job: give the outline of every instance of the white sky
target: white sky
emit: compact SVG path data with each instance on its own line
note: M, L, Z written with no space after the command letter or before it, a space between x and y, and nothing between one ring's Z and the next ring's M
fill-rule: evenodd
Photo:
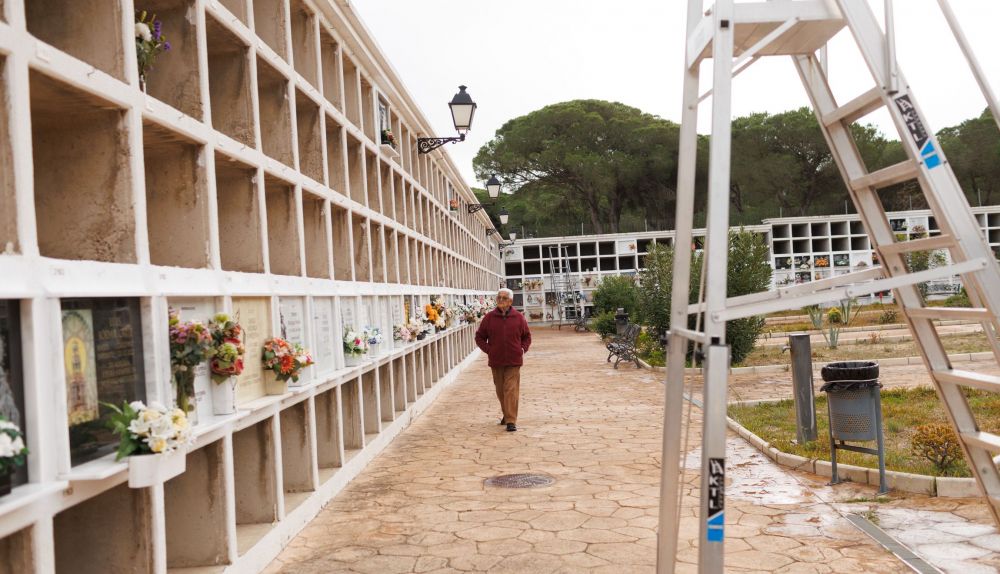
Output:
M600 99L618 101L676 122L680 118L686 0L350 0L438 135L455 135L447 104L462 83L479 106L467 141L445 146L470 185L484 186L473 179L472 158L506 121L554 103L576 99ZM977 115L987 106L934 0L895 0L898 61L934 132ZM777 113L809 104L789 58L779 57L760 60L735 79L733 110L735 117L761 111ZM993 0L951 0L951 4L995 92L1000 91L1000 2ZM875 85L845 30L830 43L831 84L841 103ZM884 109L868 117L893 139L898 139ZM699 109L699 133L707 133L711 102L708 98ZM702 67L703 90L711 76L710 62ZM883 1L868 0L881 19Z

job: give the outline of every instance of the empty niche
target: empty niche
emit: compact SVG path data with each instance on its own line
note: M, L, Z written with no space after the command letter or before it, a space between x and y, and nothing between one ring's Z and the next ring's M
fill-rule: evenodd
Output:
M302 401L281 411L280 416L283 488L286 514L291 512L308 497L310 492L314 491L312 472L310 415L307 401Z
M254 146L255 142L251 94L249 48L226 28L210 17L206 17L206 30L208 61L208 76L212 126L217 130L234 139L248 146Z
M7 112L8 108L8 100L5 82L0 81L0 253L12 254L21 251L18 240L17 225L16 192L14 184L13 170L12 143L10 136ZM6 78L6 59L0 57L0 78ZM3 5L0 1L0 15L3 11Z
M371 281L369 253L368 224L368 220L362 216L352 215L354 257L355 281Z
M372 141L376 141L375 125L376 121L374 102L374 94L372 86L366 79L361 78L361 107L362 119L361 119L363 131Z
M318 88L317 75L317 48L316 29L314 25L314 16L301 0L291 0L291 27L294 69L311 84Z
M303 211L304 241L306 256L306 272L309 277L324 278L330 278L328 248L329 242L326 221L327 202L323 198L303 192Z
M216 196L218 205L219 237L222 269L229 271L260 273L264 271L260 218L261 214L255 179L256 169L217 153L215 157Z
M402 219L402 213L397 218L397 213L394 204L394 199L392 191L393 179L393 172L388 163L379 161L380 171L380 178L381 190L380 194L382 201L382 212L391 219L396 220Z
M320 480L321 484L331 477L343 463L343 442L341 438L340 405L337 389L332 389L326 392L316 395L315 402L316 435L317 451Z
M324 184L322 138L319 106L301 92L296 89L296 107L297 139L299 159L299 171L319 183Z
M145 122L143 130L147 222L151 262L156 265L202 268L208 266L209 253L207 193L202 147L164 128Z
M342 54L344 103L344 112L348 120L352 122L355 126L360 126L360 104L359 79L358 69L350 58Z
M350 215L346 209L332 206L331 218L334 250L334 280L352 281L352 253L350 233Z
M187 453L185 472L168 481L164 485L167 563L169 568L201 567L228 564L227 515L224 504L226 499L224 449L222 441L216 441L206 446Z
M261 59L257 59L257 68L258 98L261 129L262 150L265 154L288 166L293 166L293 160L290 110L287 79Z
M389 283L399 283L399 263L400 261L397 241L398 239L397 232L386 230L386 254L387 276L385 281Z
M270 272L274 274L289 275L300 275L301 271L298 246L297 215L294 189L290 183L265 175L265 192L267 216L267 229Z
M30 94L36 218L41 256L116 262L135 262L134 232L135 228L131 185L130 156L124 111L105 101L34 72L30 72Z
M124 81L124 45L121 35L123 17L121 3L104 0L27 0L25 4L27 31L37 38L119 79ZM80 25L84 23L102 23L102 25ZM143 9L137 4L136 9Z
M128 565L128 571L134 573L152 573L154 569L152 522L152 488L132 489L123 483L61 512L53 518L53 534L55 546L55 571L59 574L103 574L121 571L121 565Z
M326 116L326 156L328 176L328 186L336 192L348 196L346 176L343 133L343 129L331 116Z
M194 118L201 119L203 111L200 85L197 34L194 15L197 9L195 0L135 0L136 10L145 10L153 14L161 21L164 38L171 43L171 50L160 55L156 60L154 65L145 75L148 94Z
M363 415L364 421L363 423L366 443L371 442L381 431L381 419L379 411L380 405L375 370L370 370L362 374L361 379L362 383Z
M389 363L385 363L378 368L379 391L380 405L379 410L382 422L391 423L395 418L395 411L391 369L393 366Z
M364 147L359 140L349 133L347 135L347 178L348 196L355 201L363 205L366 203L365 196L364 151Z
M360 378L345 382L341 386L342 426L344 449L344 458L345 462L349 460L360 450L364 448L364 422L362 418L360 383Z
M342 74L338 52L338 46L335 40L325 32L321 32L321 59L323 74L322 90L325 98L338 109L343 110L341 91Z
M274 455L274 435L271 419L266 419L249 427L233 433L232 438L235 496L237 549L240 555L244 554L271 529L272 524L277 520L277 485Z
M220 0L218 1L245 25L248 23L246 5L245 0Z
M377 282L385 282L383 247L383 225L372 223L372 229L370 234L372 246L371 250L372 254L372 281Z
M257 36L263 40L278 55L287 60L286 45L286 14L283 0L253 0L252 4L254 17L254 30Z
M14 532L0 539L0 561L11 573L36 572L36 564L32 550L33 544L32 538L33 528L29 526ZM3 5L0 1L0 14L2 14Z
M369 208L380 213L383 213L380 197L379 188L379 162L377 156L365 148L366 167L367 171L366 174L367 204Z

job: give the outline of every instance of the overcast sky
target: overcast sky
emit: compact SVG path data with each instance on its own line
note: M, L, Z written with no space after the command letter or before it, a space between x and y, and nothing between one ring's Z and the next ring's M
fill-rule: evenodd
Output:
M483 187L473 179L472 158L506 121L553 103L577 99L601 99L621 102L673 121L680 119L686 0L350 0L439 136L454 135L447 103L463 83L479 106L467 141L445 146L470 185ZM986 105L934 0L896 0L897 58L934 132L979 114ZM805 93L788 57L761 59L735 80L733 111L736 116L762 111L775 113L808 105ZM993 0L951 0L951 4L995 92L1000 90L1000 2ZM875 85L846 31L842 31L830 45L831 85L842 103ZM898 139L884 109L867 117L893 139ZM707 133L711 109L711 98L699 107L699 133ZM703 90L711 76L710 63L702 67ZM881 19L882 0L869 0Z

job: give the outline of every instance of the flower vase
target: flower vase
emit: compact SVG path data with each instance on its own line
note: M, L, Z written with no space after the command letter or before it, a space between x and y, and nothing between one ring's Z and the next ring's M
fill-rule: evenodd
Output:
M144 94L147 93L147 88L145 75L140 73L139 78L139 85L140 89Z
M291 379L283 380L277 377L277 375L272 372L267 372L265 375L265 393L269 395L281 395L287 392L290 380Z
M370 344L369 349L369 354L374 357L378 356L382 353L381 348L382 346L380 342L379 344Z
M189 367L175 367L174 376L173 376L176 395L176 401L177 407L183 411L190 417L195 417L196 415L194 408L194 386L195 374L193 369Z
M13 472L0 472L0 496L4 496L9 494L12 492L13 480Z
M220 415L226 415L236 413L236 394L237 376L231 376L221 381L212 380L212 408L213 414Z
M416 335L416 339L417 341L425 339L426 335L426 333L422 331Z
M186 451L176 450L172 452L161 454L155 454L133 455L128 457L128 483L130 488L143 488L160 484L186 471Z
M351 367L360 365L364 360L364 354L355 355L349 354L345 354L345 367Z

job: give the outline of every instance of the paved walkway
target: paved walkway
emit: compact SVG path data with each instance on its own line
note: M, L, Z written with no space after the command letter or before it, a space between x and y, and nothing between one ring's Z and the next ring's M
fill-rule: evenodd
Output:
M654 571L663 390L657 374L624 366L616 372L605 363L605 353L594 335L539 329L523 372L520 431L508 434L497 423L500 414L484 358L478 361L295 538L268 569L268 573L364 572L381 574L417 572L562 573L614 573ZM848 523L829 501L873 495L869 487L842 485L834 493L817 478L782 470L733 434L729 443L726 547L728 572L903 572L907 567ZM695 408L681 526L683 572L694 572L697 507L691 485L697 488L699 410ZM524 490L484 487L484 479L498 474L541 472L557 479L553 486Z

